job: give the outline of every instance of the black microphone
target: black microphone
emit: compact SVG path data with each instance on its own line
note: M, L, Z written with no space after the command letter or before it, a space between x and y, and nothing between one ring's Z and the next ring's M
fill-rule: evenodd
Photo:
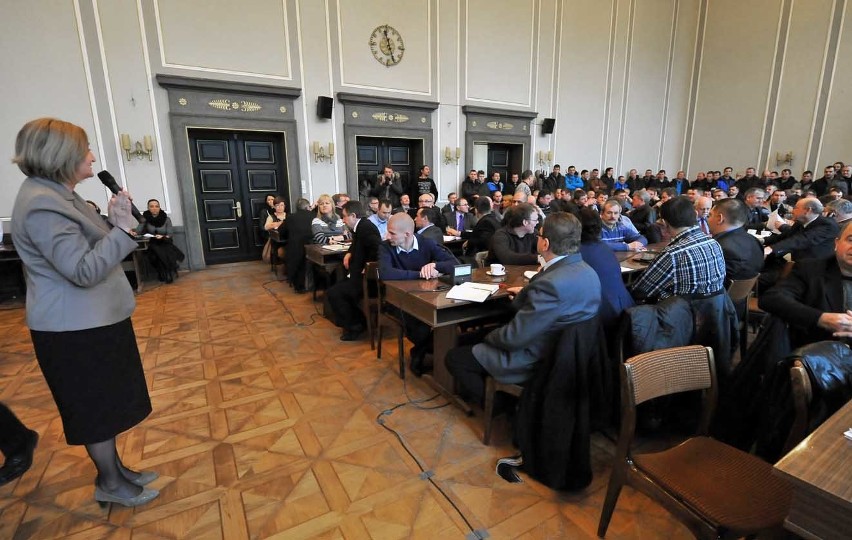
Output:
M96 174L104 186L106 186L113 194L117 194L121 191L121 187L117 183L114 177L107 171L104 170ZM134 218L141 223L144 219L142 215L137 208L131 201L131 212Z

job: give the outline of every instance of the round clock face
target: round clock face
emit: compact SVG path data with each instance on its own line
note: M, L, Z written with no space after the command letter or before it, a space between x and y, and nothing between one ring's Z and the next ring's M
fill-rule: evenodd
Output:
M398 64L401 60L405 49L402 37L397 30L388 25L380 25L372 33L369 40L369 45L374 58L380 63L388 67Z

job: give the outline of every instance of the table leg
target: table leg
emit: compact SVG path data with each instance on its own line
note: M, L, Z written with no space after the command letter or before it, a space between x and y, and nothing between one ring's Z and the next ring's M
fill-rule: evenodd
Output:
M469 417L473 412L468 404L455 394L454 379L452 375L446 368L445 359L448 351L457 345L457 329L455 325L439 326L433 329L433 354L434 361L432 375L427 374L422 377L429 385L449 401L463 410Z
M140 262L141 252L137 250L132 253L132 257L133 267L136 277L137 281L137 286L136 290L137 294L141 293L143 289L143 278L141 272L141 266Z

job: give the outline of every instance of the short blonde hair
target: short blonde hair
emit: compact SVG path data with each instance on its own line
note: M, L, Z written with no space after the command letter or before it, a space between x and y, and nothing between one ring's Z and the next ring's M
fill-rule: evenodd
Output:
M325 200L326 200L332 204L332 210L329 216L337 214L334 210L334 202L331 196L327 194L323 194L318 197L317 202L317 217L324 217L319 208L319 204Z
M43 177L61 183L75 180L77 168L89 151L89 142L85 131L75 124L52 118L41 118L26 123L17 134L15 146L15 156L12 160L24 174L30 177Z

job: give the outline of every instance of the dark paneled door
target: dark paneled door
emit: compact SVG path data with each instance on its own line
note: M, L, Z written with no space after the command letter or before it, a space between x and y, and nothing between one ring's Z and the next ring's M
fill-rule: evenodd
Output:
M359 198L366 200L370 187L375 183L377 176L382 174L384 164L390 164L399 176L406 193L409 193L410 181L418 176L423 157L423 141L418 139L357 137L357 162L359 189Z
M280 194L286 199L289 192L283 133L239 132L220 130L189 130L189 139L197 205L205 260L206 264L214 264L259 259L264 242L260 236L257 217L268 193ZM290 200L286 208L290 211Z
M493 172L499 172L504 183L509 178L509 174L514 173L521 173L523 146L518 144L510 144L488 143L488 168L486 172L487 179L490 179Z

